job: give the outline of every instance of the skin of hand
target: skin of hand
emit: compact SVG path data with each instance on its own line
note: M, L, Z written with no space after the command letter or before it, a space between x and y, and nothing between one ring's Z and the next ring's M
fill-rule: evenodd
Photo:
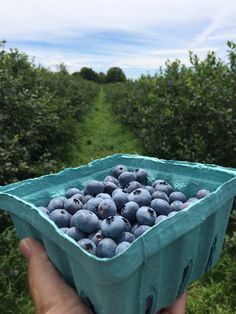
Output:
M186 302L187 294L185 291L176 301L176 302L167 308L155 314L185 314L186 306Z
M84 303L79 296L64 280L58 272L48 257L42 244L38 241L32 238L26 238L20 241L20 250L27 260L28 264L28 275L29 287L31 295L35 308L37 314L90 314L92 313ZM157 313L158 314L185 314L186 294L185 292L173 305Z
M28 275L29 287L31 295L35 308L37 314L91 314L91 312L88 308L82 301L78 294L66 283L49 259L42 244L33 238L26 238L20 241L20 249L22 253L28 261Z

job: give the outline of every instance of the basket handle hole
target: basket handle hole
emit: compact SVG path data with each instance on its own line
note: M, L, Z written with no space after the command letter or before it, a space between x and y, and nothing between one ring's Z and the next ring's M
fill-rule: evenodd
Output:
M217 239L217 235L216 235L212 244L209 255L205 270L207 273L210 270L213 264L213 262L215 254Z
M151 314L153 311L154 297L153 295L149 295L146 299L146 307L145 314Z
M192 270L192 264L193 266L192 258L188 263L186 267L184 268L181 282L179 288L178 292L178 296L180 296L184 292L188 281Z

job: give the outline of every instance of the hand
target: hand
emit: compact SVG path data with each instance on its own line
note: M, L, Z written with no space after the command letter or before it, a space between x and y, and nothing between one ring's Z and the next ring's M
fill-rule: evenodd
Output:
M186 302L187 293L185 291L176 301L176 302L167 308L157 313L158 314L185 314Z
M57 271L49 259L43 246L36 240L32 238L25 238L20 243L20 249L22 253L28 261L28 272L29 288L37 314L91 314L91 312L88 308L82 301L79 296L64 280ZM174 304L158 313L159 314L185 314L186 293L184 293Z
M20 249L22 253L28 261L28 272L29 288L37 314L91 314L91 312L88 308L82 301L79 296L64 280L57 271L49 259L43 246L36 240L32 238L25 238L20 243Z

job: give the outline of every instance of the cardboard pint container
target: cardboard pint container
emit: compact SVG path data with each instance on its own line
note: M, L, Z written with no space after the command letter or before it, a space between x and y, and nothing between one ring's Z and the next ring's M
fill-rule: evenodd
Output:
M87 165L76 168L68 168L58 173L27 180L0 187L0 208L9 212L15 226L20 239L31 236L39 240L44 244L48 255L58 270L69 284L73 287L90 306L94 313L101 314L141 314L154 313L158 310L173 303L177 297L183 293L191 282L199 279L216 264L220 257L226 229L236 190L236 170L215 165L176 161L171 161L137 155L118 154L94 161ZM51 199L57 196L64 195L67 189L74 186L83 189L88 181L92 179L103 181L106 176L111 174L112 169L119 164L126 165L129 169L144 168L148 173L148 180L150 185L155 179L163 179L170 183L176 191L182 191L188 198L194 196L199 189L207 189L211 192L204 198L155 225L135 240L128 249L118 255L111 258L100 258L92 255L81 249L75 241L60 230L48 216L39 210L37 206L46 206Z

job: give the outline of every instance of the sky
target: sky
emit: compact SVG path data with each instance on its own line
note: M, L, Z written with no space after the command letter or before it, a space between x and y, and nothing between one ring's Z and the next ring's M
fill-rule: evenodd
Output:
M227 61L227 40L236 41L236 0L197 0L167 0L163 1L157 0L98 0L76 0L0 0L0 40L7 39L7 48L16 48L34 58L34 63L55 70L60 63L64 63L70 72L78 71L83 67L91 67L96 71L105 73L110 67L115 66L121 67L128 78L137 78L142 74L155 74L161 66L164 66L167 59L171 60L180 59L184 64L189 65L189 49L197 54L200 58L204 58L208 51L215 51L217 55Z

